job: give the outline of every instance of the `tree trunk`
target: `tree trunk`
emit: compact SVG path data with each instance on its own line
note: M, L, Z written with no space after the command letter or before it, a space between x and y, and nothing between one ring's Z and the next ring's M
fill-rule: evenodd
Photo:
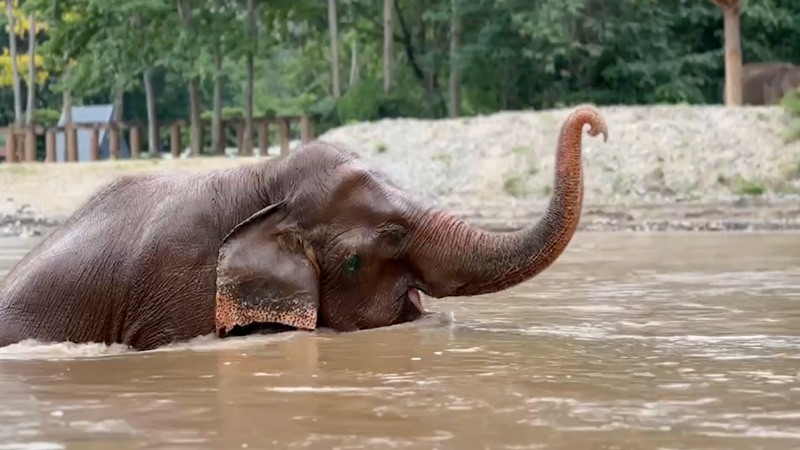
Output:
M16 44L17 42L14 30L13 0L6 0L6 13L8 21L9 33L9 50L12 66L12 81L14 101L15 124L20 125L23 121L22 98L20 75L18 65L18 57Z
M223 59L221 43L218 39L214 45L213 56L214 76L213 99L212 134L212 151L217 154L224 154L225 146L223 140L224 133L221 127L222 115L222 63ZM222 0L215 0L215 14L218 19L221 12L222 4Z
M212 151L217 154L224 154L225 146L223 140L223 135L221 125L222 117L222 54L218 44L214 51L213 57L214 73L213 102L212 131Z
M66 127L67 124L71 124L72 120L72 103L73 103L70 89L64 89L62 92L62 114L65 120L64 122ZM61 79L63 84L69 77L70 71L71 71L69 65L67 67L62 75Z
M202 141L201 100L199 86L201 81L197 75L193 75L189 83L190 111L190 121L191 125L190 142L191 152L192 156L199 156L201 152L203 142ZM179 0L179 15L187 32L192 33L192 17L191 0Z
M741 78L742 68L742 62L740 38L740 6L738 1L733 4L722 7L724 22L725 50L726 103L726 106L738 106L742 104L742 82Z
M444 117L447 113L447 105L446 100L442 94L439 79L439 75L440 61L435 58L431 58L427 55L430 59L426 73L426 83L425 83L429 105L429 110L432 117ZM440 42L442 31L439 26L430 28L431 42L435 43Z
M60 63L63 65L64 69L60 77L60 82L62 86L62 116L64 119L64 153L63 155L64 161L68 161L70 154L67 150L70 148L71 135L70 131L73 130L72 123L72 107L73 101L70 89L65 86L70 76L72 68L69 64L69 59L66 54L62 54ZM51 26L56 27L62 24L61 2L54 0L54 20Z
M64 161L69 161L70 155L71 154L68 150L71 145L71 134L73 129L72 118L72 109L73 101L70 89L64 89L62 92L62 115L64 118L64 127L65 131L64 136L64 153L63 155ZM71 68L68 64L61 77L62 84L70 77ZM68 61L65 57L63 61Z
M199 77L195 76L190 80L189 92L190 90L190 110L191 130L190 143L192 156L199 156L201 152L203 135L202 134L201 111L200 82Z
M36 41L36 34L35 15L32 11L29 16L29 49L28 47L29 61L27 111L27 115L26 122L28 126L33 125L35 120L35 108L36 86L36 70L35 63Z
M156 102L154 89L152 81L152 69L146 69L143 74L143 79L146 98L146 105L148 125L148 151L151 156L155 156L159 151L160 145L159 141L160 141L158 121L156 109Z
M358 60L357 44L357 40L354 40L351 49L351 66L349 82L349 86L353 86L359 81L360 77L360 70Z
M339 64L339 48L338 25L337 9L336 0L328 0L328 14L331 44L331 59L332 81L332 95L334 99L338 99L341 95L340 69Z
M253 46L257 43L256 22L254 0L247 0L246 4L247 12L247 24L249 39L249 44L246 56L246 72L247 76L245 98L245 121L243 141L242 143L244 155L249 156L253 154L253 106L254 84L254 55Z
M461 114L461 86L459 62L458 54L459 54L461 26L460 12L458 6L459 0L452 0L452 6L451 32L450 41L450 63L449 86L449 113L450 117L459 117Z
M117 122L121 122L123 117L124 99L124 78L122 74L117 74L116 79L115 88L114 109L113 120Z
M393 85L393 68L394 56L393 45L394 41L393 26L393 16L394 0L384 0L384 49L383 55L384 89L385 93L390 93Z

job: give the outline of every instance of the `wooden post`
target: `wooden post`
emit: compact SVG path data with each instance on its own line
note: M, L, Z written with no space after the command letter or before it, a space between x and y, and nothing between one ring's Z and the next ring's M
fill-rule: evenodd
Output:
M305 144L311 141L311 126L309 118L307 115L302 115L300 120L301 132L301 143Z
M278 119L279 125L280 137L281 145L280 143L281 152L281 156L287 155L290 151L289 142L289 124L288 119L284 118Z
M31 126L31 127L26 128L25 139L25 145L24 149L26 162L36 162L36 135L35 128Z
M131 126L129 134L129 140L131 155L132 159L140 159L140 135L138 126Z
M65 158L67 162L77 162L78 160L77 135L77 131L73 125L70 122L65 129L66 134L65 138L66 146L66 158Z
M181 137L181 128L179 123L174 123L171 127L171 152L172 158L176 159L180 157Z
M269 127L270 121L266 119L259 122L259 134L258 134L260 154L263 157L268 156L269 144Z
M99 161L99 129L93 127L90 131L89 161Z
M110 132L109 141L109 159L116 160L120 159L120 131L116 123L110 123L108 129L109 134Z
M227 121L223 120L220 120L219 131L219 139L218 154L223 155L225 154L226 149L228 141L227 134Z
M16 143L16 138L15 131L13 127L9 126L7 129L6 138L6 159L8 163L17 162Z
M25 162L26 158L25 146L26 146L26 132L18 132L16 138L16 147L17 153L16 157L18 162Z
M241 122L236 122L236 129L237 151L237 155L244 156L244 124Z
M45 150L46 148L45 162L56 162L56 137L55 130L47 130L45 137Z

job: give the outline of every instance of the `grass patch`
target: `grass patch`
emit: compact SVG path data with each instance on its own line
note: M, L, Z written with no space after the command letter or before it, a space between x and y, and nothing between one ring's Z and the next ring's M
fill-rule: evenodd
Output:
M782 165L779 169L781 179L788 181L800 178L800 160L796 163L792 164L786 164Z
M622 192L624 189L625 183L625 179L623 175L619 174L617 174L612 181L612 191L618 193L618 192Z
M737 195L746 196L759 196L764 194L766 190L764 186L761 182L755 181L745 181L737 187L736 190Z
M37 173L40 171L39 168L31 164L19 163L21 164L4 164L0 165L0 170L5 173L9 174L18 175L28 175Z
M433 159L441 162L448 166L450 165L452 161L452 157L450 154L446 153L439 153L433 157Z
M525 189L524 182L520 174L512 173L511 174L507 174L504 183L503 188L505 192L513 197L518 198L522 198L527 194L527 190Z
M375 144L375 151L380 154L385 153L389 150L389 148L387 144L382 142L379 142Z
M788 143L800 139L800 89L787 93L782 99L780 103L781 107L791 116L790 122L788 127L784 133L784 140Z
M531 154L533 153L533 149L529 147L525 146L515 146L509 151L513 154L520 155L526 155Z
M556 118L554 114L550 113L544 113L539 116L541 121L546 125L549 126L555 126L559 124L559 120Z

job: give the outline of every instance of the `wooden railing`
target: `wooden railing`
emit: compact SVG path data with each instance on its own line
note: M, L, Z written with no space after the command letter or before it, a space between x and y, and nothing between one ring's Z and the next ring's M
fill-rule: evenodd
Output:
M141 132L147 133L147 127L136 124L117 122L87 124L69 124L63 127L8 127L0 130L6 137L6 162L37 162L36 152L38 136L45 135L45 162L56 162L56 133L61 132L66 136L64 161L69 162L78 162L77 130L90 130L89 161L98 161L100 154L100 130L106 129L109 136L109 159L120 159L120 139L123 130L128 130L128 137L131 159L139 159L141 154ZM266 155L270 145L269 128L273 123L278 126L281 152L282 156L289 152L289 134L291 122L299 121L301 140L304 144L312 140L312 125L308 116L303 115L253 119L253 130L258 136L257 142L251 139L254 148L259 148L261 154ZM170 131L169 147L172 158L179 158L182 148L182 128L187 126L187 121L181 120L164 126L159 126L159 137L161 129L169 127ZM240 155L246 155L244 136L245 120L222 121L220 133L223 138L223 149L226 141L226 130L230 127L235 127L237 146ZM209 120L203 120L204 131L210 128Z

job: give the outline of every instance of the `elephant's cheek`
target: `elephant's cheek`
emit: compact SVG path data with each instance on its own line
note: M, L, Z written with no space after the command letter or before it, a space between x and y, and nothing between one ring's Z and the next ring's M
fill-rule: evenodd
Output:
M230 289L218 289L216 297L215 318L216 328L218 336L223 336L230 332L236 325L243 328L253 324L281 324L299 329L312 330L316 329L317 317L317 310L315 306L300 298L276 300L267 295L258 295L258 293L244 297L232 293Z

